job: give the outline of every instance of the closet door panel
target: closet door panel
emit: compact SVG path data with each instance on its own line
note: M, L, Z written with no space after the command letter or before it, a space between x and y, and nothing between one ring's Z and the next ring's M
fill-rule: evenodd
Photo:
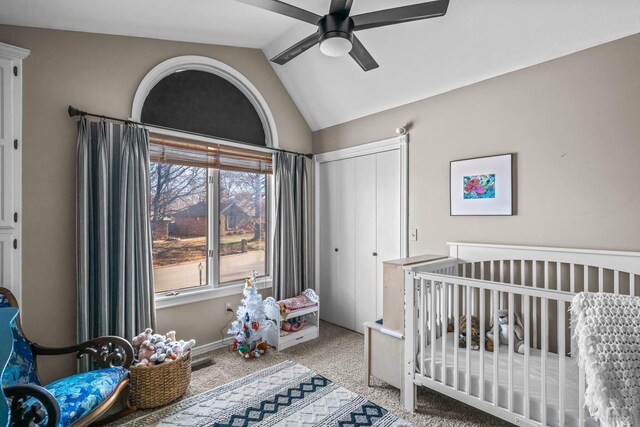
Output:
M13 275L13 268L11 268L14 262L13 258L14 254L13 244L14 238L13 234L7 232L3 233L0 233L0 287L4 287L10 289L15 289L15 285Z
M377 284L376 288L377 298L376 312L378 317L382 317L383 306L382 302L383 286L383 261L401 258L401 197L400 193L401 179L400 154L399 150L393 150L376 154L377 166L376 170L377 196L376 213L377 219L377 250L378 254L377 271Z
M319 164L319 188L318 207L319 215L318 222L319 252L318 256L319 262L319 295L321 299L320 310L320 317L325 320L334 323L336 319L336 304L337 298L335 294L337 275L337 255L334 251L336 244L335 238L337 234L336 225L337 212L336 201L336 162L329 162Z
M336 162L336 175L337 216L336 220L337 242L337 277L335 289L335 295L338 301L335 301L336 319L335 323L346 328L355 329L355 293L356 273L354 261L356 253L356 244L355 225L356 221L355 208L355 159L347 159Z
M13 126L13 113L14 101L13 97L12 72L14 62L4 58L0 58L0 228L14 227L13 219L14 205L14 164L15 150L13 146L14 133Z
M364 333L363 322L376 320L376 310L378 297L376 290L376 243L376 155L370 155L355 158L355 238L356 244L355 259L355 296L356 306L355 331Z

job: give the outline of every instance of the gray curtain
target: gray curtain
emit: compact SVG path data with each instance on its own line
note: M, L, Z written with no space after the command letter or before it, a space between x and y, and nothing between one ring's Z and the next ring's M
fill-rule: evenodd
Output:
M78 125L77 156L77 250L78 342L104 335L115 335L130 339L147 327L155 327L155 315L152 260L152 248L149 203L149 171L148 130L134 126L117 124L103 121L92 122L82 118Z
M288 298L299 294L310 285L310 248L308 182L305 156L279 152L274 155L275 199L275 226L273 250L273 296L278 300Z

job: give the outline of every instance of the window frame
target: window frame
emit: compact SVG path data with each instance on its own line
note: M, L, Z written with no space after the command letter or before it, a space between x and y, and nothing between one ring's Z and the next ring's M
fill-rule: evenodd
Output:
M212 213L207 216L207 284L157 293L154 292L156 309L160 309L198 302L206 300L241 294L244 288L244 279L232 282L218 283L219 261L219 200L218 193L219 189L218 180L219 170L208 168L207 173L207 204ZM272 287L272 254L271 247L273 239L273 224L271 219L275 213L272 201L275 196L273 181L273 175L265 175L266 220L265 233L265 275L259 276L256 287L260 290ZM149 132L229 146L247 148L246 144L235 143L219 139L148 126ZM270 147L250 146L255 150L269 153L273 152Z

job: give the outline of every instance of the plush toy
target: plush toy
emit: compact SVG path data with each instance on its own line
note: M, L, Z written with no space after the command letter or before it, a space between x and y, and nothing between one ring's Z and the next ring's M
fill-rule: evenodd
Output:
M138 352L138 360L142 361L145 360L149 361L151 357L155 354L155 346L148 340L142 343Z
M508 310L502 309L498 311L498 322L497 329L499 337L499 344L503 344L508 345L510 333L509 328L509 314ZM514 313L514 325L513 329L514 339L514 351L521 354L524 354L524 326L521 317L516 313ZM493 324L493 316L490 322L490 330L486 333L487 343L487 350L492 352L494 348L495 328Z
M135 347L140 347L143 342L146 341L150 340L152 337L152 332L153 332L151 328L147 328L144 332L141 333L137 336L132 339L132 345Z
M471 350L479 350L480 344L480 334L479 319L475 316L471 316ZM467 328L467 318L465 314L459 318L459 348L466 348ZM454 331L454 323L449 323L447 329L449 333Z
M174 331L170 331L165 334L165 335L169 341L175 341L176 336L176 332Z

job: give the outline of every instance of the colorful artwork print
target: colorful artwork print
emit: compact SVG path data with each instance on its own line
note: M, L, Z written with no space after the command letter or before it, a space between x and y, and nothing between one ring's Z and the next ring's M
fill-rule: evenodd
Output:
M481 175L464 176L463 178L464 192L463 190L464 199L495 199L495 174L483 174Z

